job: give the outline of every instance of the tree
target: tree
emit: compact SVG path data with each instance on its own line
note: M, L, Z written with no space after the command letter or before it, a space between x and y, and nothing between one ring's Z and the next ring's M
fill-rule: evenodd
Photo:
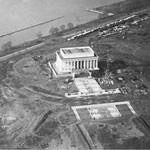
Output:
M49 31L49 34L54 34L54 27L51 27Z
M60 30L56 27L51 27L50 32L49 30L49 34L54 34L58 32Z
M2 44L2 48L1 46L2 50L8 50L12 48L12 41L10 41L6 42L3 46Z
M54 29L54 33L60 32L59 31L59 30L56 26Z
M38 39L41 39L42 38L42 34L40 30L39 33L38 31L36 35Z
M61 25L60 28L61 31L64 31L65 29L65 25Z
M74 27L73 23L68 23L67 25L68 29L70 29Z
M103 15L101 14L99 14L97 18L99 19L103 18Z

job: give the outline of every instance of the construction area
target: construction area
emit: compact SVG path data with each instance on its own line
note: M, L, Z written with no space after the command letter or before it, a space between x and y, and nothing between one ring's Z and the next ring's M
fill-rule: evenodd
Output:
M136 113L128 101L126 101L124 102L109 103L103 104L90 105L76 106L72 107L72 108L77 119L82 122L83 120L88 121L90 122L91 120L95 121L111 119L120 117L129 115L130 116L135 115Z
M73 150L88 149L150 149L150 87L150 54L149 50L150 44L150 12L149 5L136 9L132 9L129 0L122 2L93 9L96 12L104 12L104 14L100 14L100 18L89 23L72 28L72 29L56 33L46 37L41 37L40 45L34 41L30 43L32 47L28 46L28 43L24 43L21 47L7 50L7 52L0 52L0 132L0 149L57 149L69 149ZM84 64L80 58L79 68L73 63L76 72L69 76L56 77L49 66L49 62L55 63L56 59L56 53L60 48L81 47L86 46L91 47L96 55L98 63L98 70L88 70L85 66L87 58L84 58ZM147 5L146 0L132 0L135 1L140 1L142 6L142 2ZM114 16L103 16L111 12ZM130 5L131 10L126 12ZM84 66L87 70L83 71ZM70 65L70 61L66 66Z
M132 106L131 106L129 101L125 101L123 102L107 103L103 104L91 105L76 106L72 108L76 116L77 120L79 120L79 124L77 126L79 130L80 130L83 137L87 140L88 146L92 149L122 149L125 147L128 149L138 149L141 147L142 149L146 149L148 148L147 141L149 138L149 133L146 132L146 128L145 124L143 127L143 121L145 121L143 117L144 116L137 117L137 115Z
M75 78L75 84L77 88L78 88L80 92L86 95L87 94L93 94L91 93L95 94L99 93L101 90L102 92L102 90L98 84L95 80L93 77L93 79L91 78Z

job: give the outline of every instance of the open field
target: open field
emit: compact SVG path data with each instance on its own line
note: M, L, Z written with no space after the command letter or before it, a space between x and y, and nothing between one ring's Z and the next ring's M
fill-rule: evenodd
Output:
M149 136L146 132L146 129L142 123L138 122L136 118L132 118L124 117L125 118L115 119L110 121L104 121L88 124L84 124L87 130L95 145L99 146L99 143L102 143L102 145L104 148L105 149L124 149L124 147L127 149L144 149L148 147L150 145L148 144ZM144 137L144 141L143 139Z

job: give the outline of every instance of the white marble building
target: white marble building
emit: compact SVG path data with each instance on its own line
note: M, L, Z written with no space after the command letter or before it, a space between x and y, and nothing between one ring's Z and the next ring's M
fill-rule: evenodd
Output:
M87 46L85 47L77 47L65 48L61 48L59 52L58 50L56 53L56 61L52 66L56 74L70 74L77 71L91 70L95 70L99 69L98 66L98 57L95 53L91 48L92 47Z

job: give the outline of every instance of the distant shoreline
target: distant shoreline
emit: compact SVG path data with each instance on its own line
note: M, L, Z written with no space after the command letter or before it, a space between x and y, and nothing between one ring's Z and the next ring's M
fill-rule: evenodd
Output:
M63 24L63 22L66 23L66 19L73 19L73 17L76 19L77 16L75 15L76 16L69 16L71 15L68 16L64 16L63 21L61 20L62 21L57 20L54 24L53 22L52 25L45 25L41 27L37 28L33 28L35 29L31 30L32 29L26 30L20 32L19 33L16 29L17 33L14 31L15 32L11 32L5 35L8 35L6 36L2 35L1 37L1 41L0 42L1 42L0 47L4 44L9 41L12 41L13 45L13 46L18 45L20 45L22 43L34 40L38 37L36 37L37 32L41 31L43 35L44 36L48 36L49 34L50 26L58 27L55 25L59 25L59 26ZM81 22L77 23L77 27L78 26L89 23L90 22L95 20L97 15L95 14L93 14L93 18L90 19L88 14L85 13L87 12L83 10L84 15L89 19L86 22L86 18L82 17L81 16L83 15L82 13L79 20L81 20ZM105 6L101 6L99 7L103 7ZM111 3L110 6L112 5ZM71 20L70 22L72 22ZM85 20L82 20L83 19ZM75 25L76 27L76 24Z

